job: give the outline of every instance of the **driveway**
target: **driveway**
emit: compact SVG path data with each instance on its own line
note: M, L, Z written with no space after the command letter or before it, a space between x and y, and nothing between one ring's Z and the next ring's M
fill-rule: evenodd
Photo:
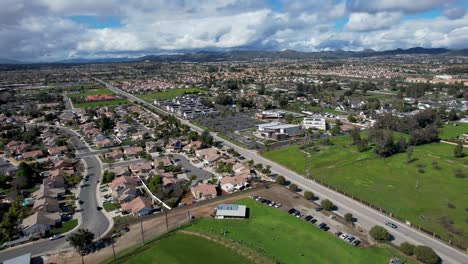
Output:
M197 167L192 164L185 156L178 154L173 154L174 160L175 162L180 164L186 171L184 172L186 173L188 177L194 175L197 177L197 181L209 180L213 177L212 173Z

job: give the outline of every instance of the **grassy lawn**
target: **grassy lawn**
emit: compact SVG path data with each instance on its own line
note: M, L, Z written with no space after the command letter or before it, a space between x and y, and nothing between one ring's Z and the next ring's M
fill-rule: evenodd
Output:
M454 122L450 122L449 124L445 124L441 130L439 137L445 140L454 138L462 134L467 133L468 133L468 124L466 123L457 123L457 126L454 126Z
M91 95L100 95L109 94L113 94L113 92L105 88L100 88L102 89L97 89L86 92L81 93L69 94L68 93L68 97L72 98L85 97Z
M202 263L218 263L222 262L223 264L250 263L247 259L225 247L224 246L201 237L178 233L173 233L156 243L151 243L142 248L139 249L137 254L114 261L113 263L158 263L169 264Z
M157 240L142 247L125 251L125 255L110 263L252 263L248 260L254 259L257 263L271 262L277 263L387 263L391 257L398 256L406 260L397 250L385 245L381 245L370 248L357 248L336 238L331 234L320 230L311 224L291 216L279 210L267 207L250 199L245 199L237 202L248 206L250 213L250 218L245 220L213 219L201 219L194 222L178 231L168 234ZM407 263L414 263L410 259Z
M154 100L168 99L172 99L179 96L183 95L185 93L193 93L198 92L202 93L206 92L206 90L197 88L180 88L178 89L173 89L165 91L149 93L138 95L137 97L150 102Z
M55 229L51 229L50 232L52 234L61 234L69 231L76 227L78 224L78 219L74 219L64 222L62 222L62 227Z
M97 107L107 106L120 105L128 103L129 102L125 99L116 99L114 100L103 101L95 102L75 103L72 105L76 108L80 108Z
M108 212L113 211L119 208L120 208L120 204L116 202L114 203L103 203L103 208Z
M406 163L406 153L401 153L385 159L376 157L371 150L361 153L357 151L355 146L351 146L349 136L342 136L331 139L336 145L325 148L318 152L311 152L310 167L310 174L323 182L385 209L401 219L408 220L413 224L435 232L443 238L464 246L468 246L468 223L466 219L466 207L468 203L467 178L457 178L453 175L455 170L461 170L467 172L468 157L457 159L453 158L453 146L440 143L435 143L416 147L412 156L414 161L409 164ZM293 145L285 148L265 153L264 156L296 171L303 174L305 165L304 154L298 146Z
M309 104L305 104L301 102L294 102L296 103L288 104L286 108L286 109L292 111L300 113L302 111L319 111L332 114L344 114L344 112L338 111L333 109L318 107L320 106L313 106Z
M338 239L331 234L323 231L311 224L291 216L279 210L270 208L250 199L245 199L238 203L246 205L250 211L250 220L204 219L197 221L186 229L222 236L225 231L224 238L236 241L245 246L263 254L277 263L387 263L392 256L399 255L397 251L386 246L382 246L371 248L356 248Z

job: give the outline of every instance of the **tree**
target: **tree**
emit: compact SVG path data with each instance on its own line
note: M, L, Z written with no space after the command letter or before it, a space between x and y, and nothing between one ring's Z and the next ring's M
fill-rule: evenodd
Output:
M22 162L21 162L17 171L15 177L11 183L12 185L18 189L32 187L33 184L34 172L33 168L28 163Z
M349 116L348 114L347 120L350 122L355 123L357 120L355 116L350 114Z
M112 128L113 128L114 124L113 120L110 118L104 115L102 115L96 122L97 125L103 132Z
M310 200L312 200L314 197L314 193L310 191L305 191L304 195L305 199Z
M352 222L353 220L353 215L351 213L347 213L344 215L344 219L348 222Z
M459 158L461 158L465 156L463 152L463 144L460 140L455 147L454 150L454 157Z
M334 205L330 200L326 199L324 200L322 200L321 203L321 207L324 209L329 211L333 209L334 207Z
M200 138L201 141L203 146L206 147L211 147L213 143L213 138L210 134L208 130L204 130L201 135Z
M286 181L285 177L280 175L280 176L277 177L275 181L277 184L284 185Z
M251 159L247 161L247 165L251 167L252 165L253 167L254 161Z
M450 121L454 121L459 119L459 118L455 110L453 109L448 113L447 118Z
M360 140L361 142L360 130L357 128L353 128L350 133L351 139L352 139L352 143L353 145L357 145Z
M156 175L152 177L148 184L148 187L152 193L158 192L157 191L161 185L162 184L162 180L161 176L157 175Z
M414 254L415 246L416 245L411 244L408 242L404 242L399 246L401 247L399 247L402 252L407 255L412 256Z
M380 226L375 226L371 228L369 232L370 235L373 239L381 241L385 241L390 239L390 235L389 233L384 227Z
M415 250L414 248L414 253L416 256L417 260L427 264L434 264L439 263L439 257L434 251L432 248L425 246L416 246Z
M298 190L298 186L295 184L291 184L289 187L290 190L294 192L296 192Z
M72 246L76 249L81 256L82 258L82 263L84 263L84 252L85 248L91 244L94 238L94 233L91 232L87 229L79 229L79 230L71 235L70 236L67 240L70 244Z
M108 183L114 180L115 176L116 176L114 172L111 172L107 170L105 170L103 176L103 183Z

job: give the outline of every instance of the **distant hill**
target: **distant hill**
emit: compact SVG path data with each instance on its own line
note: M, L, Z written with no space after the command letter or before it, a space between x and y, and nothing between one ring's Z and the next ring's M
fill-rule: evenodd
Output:
M24 63L19 61L6 58L0 58L0 64L21 64Z
M149 55L137 58L109 58L95 59L77 58L58 61L46 64L79 64L133 62L151 61L154 62L204 62L227 61L246 61L284 59L298 60L305 59L329 59L352 58L361 58L377 56L415 55L446 56L468 56L468 49L456 50L451 50L443 48L431 48L413 47L415 48L390 50L382 51L377 51L370 49L366 49L362 51L346 51L340 50L332 51L304 52L287 49L280 51L233 50L231 51L200 51L192 53L156 55ZM27 64L27 63L4 58L0 58L0 64Z

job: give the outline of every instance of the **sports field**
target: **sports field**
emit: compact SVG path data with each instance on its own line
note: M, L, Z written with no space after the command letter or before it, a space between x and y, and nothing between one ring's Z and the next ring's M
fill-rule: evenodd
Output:
M113 100L101 101L93 102L75 103L73 103L73 106L77 108L98 107L107 106L114 106L118 105L127 104L128 102L128 100L124 99L115 99Z
M312 263L387 263L391 257L400 255L399 251L384 245L368 248L357 248L337 238L332 234L321 230L312 224L300 219L295 218L280 210L268 207L250 199L244 199L237 203L246 205L249 209L250 219L200 219L165 238L161 239L118 259L115 263L253 263ZM242 252L242 256L238 252Z
M447 240L451 240L459 245L468 246L468 223L466 219L466 210L468 202L468 193L466 189L468 178L455 178L455 172L460 171L468 175L468 157L457 159L453 157L453 150L454 146L440 143L435 143L416 147L412 156L412 162L408 164L406 153L401 153L388 158L380 158L375 156L372 150L360 153L351 143L349 136L333 137L334 146L323 146L319 152L311 151L310 166L310 175L325 183L382 208L401 219L410 221L414 225L419 226L434 232ZM296 171L304 175L305 163L304 154L298 146L295 145L265 153L264 156Z
M68 94L68 97L73 98L85 97L91 95L100 95L109 94L113 94L113 92L105 88L100 88L102 89L97 89L86 92L80 93Z
M190 94L199 92L202 93L206 92L206 90L197 88L180 88L178 89L172 89L164 91L158 92L149 93L138 95L137 97L144 100L152 102L153 100L170 99L180 96L186 93Z

